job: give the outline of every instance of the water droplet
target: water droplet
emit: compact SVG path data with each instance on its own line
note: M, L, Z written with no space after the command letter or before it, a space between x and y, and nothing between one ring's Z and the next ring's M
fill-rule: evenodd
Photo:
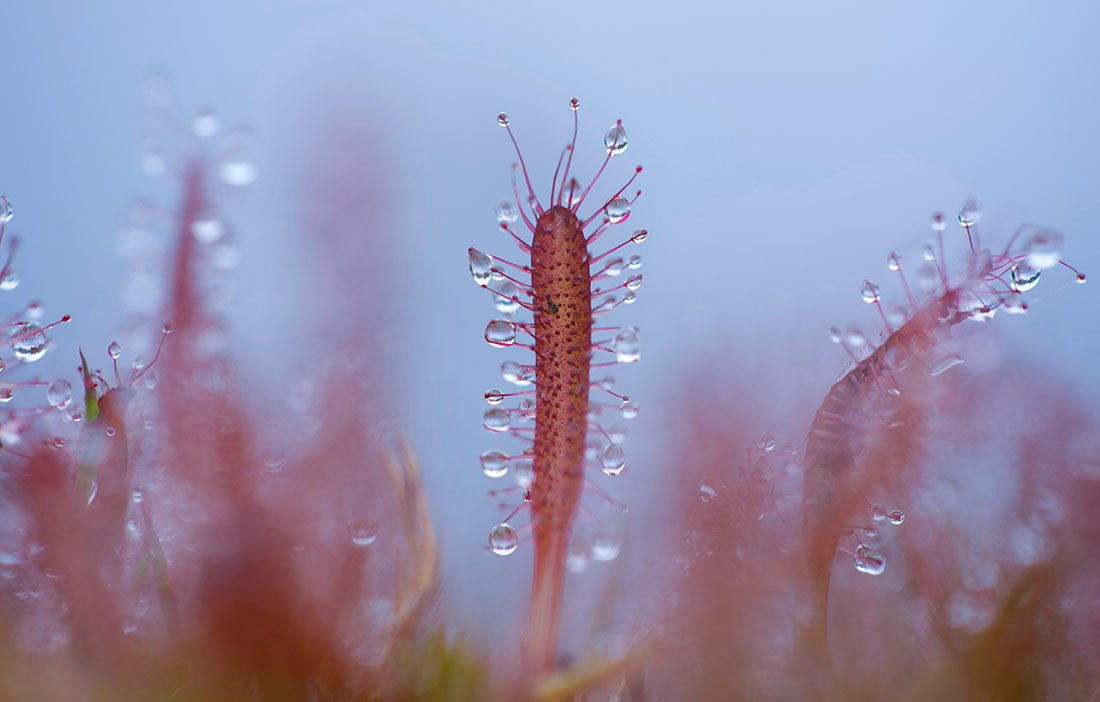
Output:
M637 291L640 287L643 281L643 275L637 275L631 277L626 280L625 285L626 289L630 291Z
M347 524L347 529L353 545L362 548L369 546L375 542L377 538L379 525L377 521L364 517L360 517Z
M593 560L601 562L608 562L612 561L619 555L621 548L621 543L617 534L606 528L602 528L593 534L591 546L591 556Z
M244 132L237 130L228 134L224 143L219 170L220 179L228 185L239 187L247 186L254 181L257 175L257 171L250 154L249 139Z
M898 526L904 523L906 516L901 510L896 509L889 512L886 517L892 525Z
M499 348L503 348L511 346L515 343L516 331L516 325L511 322L500 320L491 320L487 326L484 335L487 342L492 346Z
M580 573L588 569L591 546L586 540L578 538L574 538L571 542L568 548L565 560L565 565L567 570L572 573Z
M196 240L204 244L211 244L216 242L221 239L225 232L225 226L214 211L205 211L197 214L193 220L191 226L191 231Z
M964 227L969 228L974 226L980 221L981 213L978 203L973 199L968 199L964 204L960 210L958 217L959 224Z
M776 444L776 440L774 436L771 432L765 432L760 438L757 443L757 449L762 455L774 451Z
M572 207L577 204L580 200L583 190L582 186L576 178L570 178L568 182L564 185L562 190L563 198L563 204L567 207Z
M862 284L861 293L862 298L866 303L871 304L877 303L880 298L880 291L878 286L871 281L865 279Z
M871 509L872 520L876 522L881 522L886 520L887 516L887 510L883 507L879 505L874 505Z
M960 355L952 353L948 353L933 361L930 365L928 370L929 376L938 376L964 363L964 359Z
M521 387L530 386L534 380L534 368L509 361L502 364L501 369L502 376L506 381Z
M645 229L636 229L631 238L631 242L638 244L643 243L647 239L648 235L648 231Z
M0 403L5 403L10 402L14 398L14 394L13 390L9 387L0 388Z
M861 330L857 328L850 328L845 335L845 340L848 345L854 349L858 349L861 348L867 344L867 338Z
M580 103L579 99L575 96L570 99L570 106L573 111L577 111L579 109Z
M634 254L629 257L628 262L628 267L635 270L640 268L643 262L641 256L637 254Z
M630 201L623 197L619 196L614 198L608 202L604 209L605 214L610 223L615 224L619 223L628 218L631 210L631 206Z
M497 206L496 215L496 221L500 224L512 224L516 222L518 218L518 212L514 203L503 201Z
M899 255L895 252L891 252L887 258L887 266L889 270L896 272L901 270L901 260Z
M627 427L621 424L618 424L611 427L608 431L608 435L611 441L616 444L620 444L624 443L628 433Z
M506 556L514 552L518 545L518 535L515 529L506 523L502 523L493 527L489 533L489 546L493 553L502 556Z
M108 347L108 354L113 360L117 360L120 358L122 350L120 344L116 341L112 341Z
M945 231L946 227L944 216L941 212L937 212L932 215L931 224L932 230L936 232L941 232Z
M39 360L46 353L49 343L39 326L29 323L19 323L14 327L11 335L13 355L18 359L27 363Z
M885 572L886 563L886 559L884 555L878 552L863 548L854 558L854 566L859 572L871 575L880 575Z
M633 328L628 328L619 332L613 340L613 347L617 360L621 363L632 363L640 360L640 341L636 332Z
M13 206L7 196L0 195L0 224L5 224L13 218L14 212Z
M1013 289L1018 292L1026 292L1034 288L1038 283L1041 273L1041 269L1031 264L1028 260L1017 262L1011 269L1010 274Z
M481 454L480 459L481 466L485 475L491 478L498 478L502 477L508 472L509 458L503 451L487 451Z
M719 492L717 489L706 482L700 483L699 492L699 498L701 502L709 504L717 499Z
M510 125L510 118L506 113L502 112L498 114L497 120L500 127L505 128Z
M485 391L484 397L487 403L494 406L502 403L504 399L504 395L501 390L494 388Z
M604 473L609 476L616 476L621 474L625 467L625 454L622 448L617 444L612 442L607 444L602 450L600 456L600 462Z
M928 262L932 262L936 260L935 251L931 245L925 245L922 249L922 258Z
M9 267L0 278L0 290L9 291L17 288L20 282L19 276L16 270Z
M63 379L52 382L47 388L47 399L49 404L54 407L60 409L64 408L70 404L72 397L72 389L69 381Z
M216 135L220 128L220 120L214 111L211 108L206 107L198 109L192 122L192 129L197 136L204 138L208 138Z
M507 431L510 427L510 413L506 410L498 408L494 408L486 411L483 417L483 424L487 430L499 433Z
M525 489L530 487L533 482L533 464L530 460L524 459L518 459L511 462L509 470L511 471L513 479L518 486Z
M114 437L117 433L117 429L112 426L107 426L105 430L106 437Z
M605 148L609 154L618 155L622 153L626 150L628 143L628 138L621 121L617 121L604 136L604 142Z
M625 265L625 260L619 256L608 261L603 271L603 275L610 277L615 277L621 273Z
M1060 233L1048 230L1037 230L1026 239L1023 248L1028 263L1035 268L1042 269L1050 268L1058 265L1065 237Z
M518 298L519 290L511 281L505 280L496 287L495 296L495 305L498 311L507 315L512 315L518 310L519 306Z
M167 166L167 159L164 150L163 144L157 139L146 139L141 144L139 148L138 163L141 172L150 177L159 177L165 173Z
M636 417L639 411L639 406L633 402L623 403L620 411L621 415L624 419L632 419Z
M162 333L166 335L172 333L174 330L174 325L170 322L164 322L162 325Z

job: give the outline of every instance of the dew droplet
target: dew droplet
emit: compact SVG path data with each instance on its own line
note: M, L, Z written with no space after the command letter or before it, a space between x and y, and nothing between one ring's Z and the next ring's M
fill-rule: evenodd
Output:
M50 405L61 410L70 404L72 397L72 389L69 381L63 379L52 382L47 388L47 400Z
M484 397L487 403L494 406L502 403L504 399L504 395L502 391L493 387L485 392Z
M515 343L516 333L516 325L511 322L500 320L491 320L486 328L484 337L490 345L499 348L503 348L511 346Z
M19 286L20 278L16 270L9 267L0 276L0 290L5 291L13 290Z
M117 360L120 358L122 350L120 344L116 341L112 341L108 347L108 354L113 360Z
M112 426L107 426L105 430L106 437L114 437L117 433L117 429Z
M498 125L503 128L507 128L510 124L510 120L509 116L505 112L500 112L497 117Z
M628 137L620 119L608 131L604 137L604 146L608 153L612 155L618 155L622 153L626 150L628 143Z
M507 381L518 386L523 387L530 386L534 380L534 370L531 366L526 366L510 361L502 364L501 369L502 377Z
M937 212L932 215L931 224L932 230L936 232L941 232L945 231L946 225L943 213Z
M510 427L510 413L506 410L499 408L495 408L486 411L483 417L483 425L489 430L498 433L507 431Z
M518 486L525 489L530 487L533 482L533 465L530 460L522 459L518 459L511 462L509 469L511 471L513 479Z
M969 228L975 226L980 221L981 213L978 203L973 199L968 199L964 204L960 210L958 217L959 224L965 228Z
M625 467L625 454L622 448L617 444L612 442L607 444L600 453L600 461L603 472L609 476L616 476L622 473Z
M12 329L12 347L13 355L18 359L27 363L39 360L46 353L49 343L40 327L31 323L19 323Z
M519 306L518 298L519 292L518 288L510 281L505 280L497 286L495 293L495 305L498 311L507 315L512 315L518 310Z
M1025 314L1029 308L1027 304L1024 300L1021 295L1015 293L1002 297L1001 306L1007 314Z
M627 279L624 285L628 291L636 291L640 288L643 281L643 275L636 275Z
M508 472L509 458L504 452L496 450L483 452L480 457L480 464L485 475L491 478L497 478L502 477Z
M771 432L765 432L760 438L757 443L757 449L762 454L771 453L776 448L776 440L774 436Z
M887 258L887 266L889 270L896 272L901 270L901 260L899 255L895 252L891 252Z
M377 521L366 517L360 517L348 523L347 529L353 545L362 548L369 546L375 542L377 538L379 525Z
M639 407L636 403L628 402L623 404L620 411L621 415L624 419L632 419L636 417L639 411Z
M873 505L871 509L872 520L876 522L881 522L886 520L887 516L887 510L883 507L879 505Z
M863 549L861 553L857 554L854 558L854 566L859 572L871 575L880 575L885 572L886 564L886 559L884 555L878 552L868 549Z
M623 197L619 196L614 198L608 202L604 209L604 213L611 224L617 224L627 219L630 214L631 208L630 201Z
M506 523L502 523L493 527L489 533L489 546L492 552L501 556L506 556L514 552L518 545L518 535L515 529Z
M1013 290L1020 292L1026 292L1034 288L1038 283L1041 273L1041 269L1026 259L1015 264L1010 271L1010 276Z
M142 173L151 177L158 177L164 174L167 168L167 159L163 145L158 139L150 138L145 140L140 144L138 155L138 165Z
M706 482L700 483L699 492L699 498L701 502L710 504L718 497L719 493L717 489Z
M14 212L13 206L7 196L3 195L0 195L0 224L5 224L13 218Z
M506 201L499 203L496 212L496 221L500 224L512 224L516 222L518 218L518 212L514 203Z
M634 243L638 244L643 243L647 239L648 235L648 231L645 229L636 229L632 235L631 240Z
M567 570L572 573L580 573L588 569L591 550L591 545L584 539L574 538L568 548L565 560L565 565Z
M641 256L637 254L634 254L629 257L628 262L628 268L635 270L639 269L642 265L643 261Z
M0 403L7 403L11 401L14 397L14 393L11 387L4 387L0 389Z
M935 251L931 245L925 245L922 249L922 258L928 262L932 262L936 260Z
M492 257L475 249L471 245L470 252L470 274L474 279L474 283L483 287L488 285L489 280L492 276L493 268L493 261Z
M619 332L613 340L613 349L616 355L617 360L621 363L632 363L640 360L640 342L637 332L632 328L628 328Z
M857 328L849 328L845 334L845 342L851 347L855 349L861 348L867 344L867 338L861 330Z
M1042 269L1051 268L1058 265L1064 242L1064 235L1050 230L1037 230L1026 239L1023 248L1028 264L1035 268Z
M612 561L619 555L621 548L621 542L618 535L607 528L602 528L593 534L591 548L591 556L593 560L601 562L608 562Z
M579 109L580 103L579 99L575 96L570 98L570 106L573 111L577 111Z
M872 281L865 279L862 284L861 291L861 296L865 303L872 304L877 303L880 298L880 291L878 286Z
M938 376L964 363L964 359L960 355L952 353L948 353L933 361L929 366L928 372L930 376Z
M214 111L210 108L200 108L196 113L192 122L192 129L197 136L204 138L208 138L216 135L220 128L220 120Z
M214 211L205 211L197 214L192 221L191 226L191 232L197 241L204 244L213 244L222 238L225 232L225 228L223 223Z
M219 170L220 179L229 186L243 187L252 183L258 174L250 154L249 139L243 131L237 130L228 134L224 143Z
M886 517L892 525L898 526L904 523L906 516L901 510L896 509L889 512Z

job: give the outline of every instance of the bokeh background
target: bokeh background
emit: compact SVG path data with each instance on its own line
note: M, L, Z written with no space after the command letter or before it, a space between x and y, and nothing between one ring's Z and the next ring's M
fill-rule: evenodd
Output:
M635 162L646 166L631 225L649 228L641 299L615 317L642 327L643 361L618 375L643 408L627 444L628 470L607 486L634 508L624 522L628 548L618 561L578 577L574 587L646 561L647 538L628 538L661 525L662 500L679 469L670 441L686 404L706 401L699 384L747 387L761 426L804 427L845 360L826 336L831 323L877 329L875 314L858 298L861 279L872 276L897 300L884 260L892 249L915 260L936 209L952 215L969 195L982 201L985 240L1000 243L1022 222L1044 223L1067 234L1067 259L1097 273L1098 78L1100 6L1083 1L1015 6L999 2L552 3L215 2L7 3L0 18L5 66L0 104L0 188L15 204L22 286L6 295L5 310L37 297L76 320L56 335L57 349L35 370L69 372L77 344L101 350L127 326L117 230L133 197L146 195L172 212L179 189L174 173L152 180L138 171L139 144L151 128L142 90L150 70L171 76L181 119L208 105L229 125L244 125L252 135L259 178L249 190L224 202L240 254L230 314L235 346L258 406L275 415L293 380L333 353L331 330L312 322L324 300L319 272L306 263L312 245L309 173L325 171L383 195L361 234L384 243L363 281L383 288L381 337L390 356L387 410L420 456L442 545L446 608L462 623L489 634L507 628L524 606L529 554L498 558L483 554L486 531L498 516L476 456L499 443L479 426L485 388L501 384L498 364L521 355L487 348L481 334L495 310L466 269L466 247L516 256L494 225L494 207L509 194L510 145L494 118L506 109L541 190L571 129L570 95L582 98L578 175L591 173L602 155L601 136L615 118L623 118L631 146L610 168L607 187L625 180ZM1016 356L1068 379L1095 408L1100 366L1096 284L1076 286L1067 272L1048 271L1027 317L995 319L982 357ZM971 365L994 383L1013 382L988 361ZM356 142L350 159L341 147L340 134ZM961 228L947 232L961 246Z

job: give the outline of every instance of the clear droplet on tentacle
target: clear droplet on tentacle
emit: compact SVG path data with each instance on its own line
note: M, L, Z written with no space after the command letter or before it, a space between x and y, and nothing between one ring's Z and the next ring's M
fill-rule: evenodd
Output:
M901 260L899 255L895 252L891 252L887 258L887 266L889 270L896 272L901 270Z
M603 472L610 476L616 476L622 473L626 462L624 450L616 443L607 443L601 452L600 457L600 461Z
M879 505L872 505L871 512L872 520L876 522L881 522L887 520L887 510L883 507Z
M0 224L5 224L12 219L14 212L13 206L7 196L0 195Z
M498 125L503 128L507 128L510 124L510 118L506 113L500 112L497 117Z
M500 348L508 347L514 345L516 338L516 324L501 320L493 320L487 325L484 336L487 342L492 346Z
M469 265L469 269L474 282L481 287L486 287L490 281L493 265L493 261L490 256L472 247L468 249Z
M519 216L515 204L507 201L499 204L496 211L496 221L500 224L512 224L516 222Z
M484 397L487 403L494 406L499 405L504 401L504 393L500 390L496 388L491 388L484 393Z
M1015 264L1010 271L1011 287L1017 292L1026 292L1031 290L1038 284L1042 270L1026 259Z
M879 287L873 282L865 279L862 284L861 291L862 299L869 304L873 304L879 301L880 297Z
M609 562L615 559L619 555L621 548L621 541L618 534L606 528L600 528L597 532L593 534L592 543L591 556L593 560L601 562Z
M1064 242L1064 236L1060 233L1048 230L1037 230L1025 240L1023 247L1027 262L1034 268L1042 269L1051 268L1058 265Z
M981 213L978 203L973 199L969 199L964 204L960 210L958 217L959 224L964 227L969 228L974 226L980 221Z
M565 560L565 565L567 570L572 573L580 573L586 571L589 564L591 549L591 545L587 540L579 538L574 538L571 542L568 548Z
M192 121L192 129L197 136L204 138L208 138L216 135L220 128L220 121L216 113L211 108L201 108L196 113Z
M499 408L495 408L486 411L483 417L483 424L486 429L498 433L506 432L510 427L511 421L510 413L506 410Z
M643 261L641 256L637 254L634 254L629 257L628 262L628 267L634 270L639 269L642 265Z
M904 523L906 516L901 510L896 509L889 512L886 517L892 525L899 526Z
M507 381L513 384L521 387L530 386L534 381L534 368L509 361L502 364L501 369L502 377Z
M503 451L488 451L481 454L480 459L480 464L485 475L491 478L497 478L502 477L508 472L509 458Z
M605 207L604 212L609 222L615 224L622 222L629 216L631 209L631 203L625 198L620 196L612 199Z
M518 546L518 535L515 529L506 523L502 523L493 527L489 533L489 547L495 555L505 556L514 552Z
M626 131L620 121L610 128L604 137L604 146L608 153L612 155L618 155L622 153L626 150L628 143L628 139Z
M357 547L364 548L374 543L377 538L379 525L377 521L365 517L354 520L348 524L348 532L353 544Z
M622 363L631 363L640 360L640 342L637 332L632 327L619 332L614 339L613 343L613 347L617 360Z
M943 213L937 212L932 215L931 224L932 230L936 232L941 232L945 231L946 227L945 219Z
M496 293L494 299L496 308L502 313L508 315L514 314L520 306L518 300L519 290L511 281L505 280L496 286Z
M0 290L5 291L13 290L18 287L20 280L19 275L15 269L9 267L0 278Z
M72 389L69 381L63 379L52 382L47 388L47 401L53 407L60 409L67 407L70 403L72 398Z
M862 553L858 553L854 558L854 566L859 572L871 575L880 575L885 572L886 564L886 559L884 555L876 551L868 549L864 549Z
M248 134L241 130L235 130L226 135L222 150L221 159L219 166L219 176L225 184L236 187L243 187L251 184L256 179L257 170L251 156L251 151Z
M37 361L44 355L49 345L47 338L38 325L23 322L16 325L12 331L12 352L16 358L26 363Z

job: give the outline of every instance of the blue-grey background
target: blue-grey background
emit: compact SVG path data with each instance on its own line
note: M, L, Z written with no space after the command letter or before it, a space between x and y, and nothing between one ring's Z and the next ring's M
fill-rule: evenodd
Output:
M314 0L71 3L7 1L0 16L4 61L0 107L0 191L11 196L24 242L17 264L24 283L6 297L8 310L33 297L75 317L49 361L69 369L73 344L102 348L121 327L115 233L127 202L143 192L174 208L175 180L151 183L135 169L137 143L147 126L140 85L150 67L172 75L184 111L211 104L228 123L248 124L255 134L259 180L228 207L243 252L232 310L237 346L261 395L284 374L304 374L326 346L324 334L304 333L300 315L309 313L309 279L296 257L311 239L295 175L327 117L370 126L382 146L371 168L390 190L390 246L364 275L390 274L391 348L396 352L392 410L422 459L455 618L491 633L505 627L524 601L527 555L488 559L479 552L495 515L476 456L497 443L480 428L483 390L499 383L498 364L518 355L488 348L480 337L493 308L466 271L466 247L516 255L494 226L493 208L509 194L510 145L495 124L496 112L507 110L542 190L571 127L568 97L583 99L578 175L590 174L601 154L600 137L621 116L632 140L625 156L612 163L608 185L622 181L636 162L647 167L631 224L649 228L640 301L616 316L642 328L643 362L620 375L643 409L627 448L629 469L611 488L634 506L628 527L668 511L657 497L680 467L668 457L670 417L688 403L685 369L739 380L775 402L759 411L761 433L774 420L803 427L844 360L825 334L830 323L875 325L874 313L858 299L861 279L872 276L897 300L883 261L892 248L915 258L935 209L952 215L968 195L981 199L986 240L1001 241L1021 221L1045 223L1067 234L1067 258L1100 274L1097 220L1099 10L1094 2L930 2L614 3L375 3ZM1092 405L1098 388L1100 323L1095 282L1044 298L1026 318L997 318L993 343L1072 382ZM1035 292L1041 297L1072 277L1051 270ZM632 545L621 560L644 559L645 541Z

